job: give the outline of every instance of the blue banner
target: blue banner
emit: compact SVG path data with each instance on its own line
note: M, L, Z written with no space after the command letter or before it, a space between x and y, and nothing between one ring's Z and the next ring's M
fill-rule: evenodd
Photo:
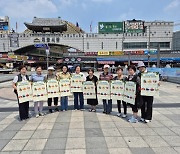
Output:
M172 77L180 77L180 68L148 68L146 69L150 72L157 72L162 76L166 76L169 77L167 76Z

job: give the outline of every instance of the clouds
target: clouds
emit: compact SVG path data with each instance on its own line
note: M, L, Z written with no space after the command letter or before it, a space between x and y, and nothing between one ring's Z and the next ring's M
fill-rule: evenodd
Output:
M12 0L6 0L2 1L0 6L1 12L2 14L7 15L13 18L32 18L34 16L45 16L49 14L50 13L55 13L57 12L57 8L55 4L52 1L48 0Z
M112 0L92 0L90 1L94 2L107 3L114 1Z
M172 10L180 7L180 0L171 0L173 1L169 3L164 9L166 11L171 11Z

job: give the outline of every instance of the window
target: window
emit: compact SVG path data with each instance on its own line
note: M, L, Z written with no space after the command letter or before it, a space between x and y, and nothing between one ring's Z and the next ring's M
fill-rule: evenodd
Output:
M118 47L118 42L116 42L116 50Z
M158 48L159 43L160 43L160 48L170 48L170 42L154 42L150 42L150 48Z
M45 42L45 38L43 36L42 41L43 42Z
M101 45L101 49L105 48L104 47L104 43L102 41Z
M147 42L129 42L127 43L123 43L124 50L125 49L140 49L147 48Z
M56 42L59 43L60 39L58 38L60 37L56 38Z
M89 42L87 42L87 49L89 49Z
M50 42L50 38L47 38L47 42Z

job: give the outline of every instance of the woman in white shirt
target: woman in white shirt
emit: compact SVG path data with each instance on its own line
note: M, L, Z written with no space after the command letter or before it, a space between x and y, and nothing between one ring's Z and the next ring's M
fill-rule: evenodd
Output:
M19 67L19 69L20 73L16 76L14 78L13 83L12 87L13 86L15 94L16 94L18 100L19 110L19 114L20 120L25 120L29 118L29 101L24 102L20 103L19 102L17 88L17 83L20 82L29 80L29 78L27 74L26 73L27 71L26 66L23 65Z

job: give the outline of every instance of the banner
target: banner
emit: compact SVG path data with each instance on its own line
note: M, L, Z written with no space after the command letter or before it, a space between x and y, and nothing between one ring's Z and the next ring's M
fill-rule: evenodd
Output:
M61 97L65 96L69 96L72 95L70 87L70 79L61 79L59 83L60 89L60 93Z
M44 82L38 81L40 82L33 82L32 88L33 96L33 101L42 101L46 100L47 102L47 96L46 83Z
M32 95L31 82L27 81L21 81L23 82L18 82L17 85L17 91L18 95L19 103L28 102L26 101L31 101L32 99Z
M90 81L85 81L83 84L83 91L84 99L96 99L95 85L94 82Z
M124 97L124 101L127 103L135 105L133 104L135 104L135 100L136 88L136 83L129 81L128 80L125 84Z
M49 79L51 80L47 80L47 90L48 98L59 97L60 95L59 88L59 84L57 80L55 79Z
M115 80L111 82L111 99L114 100L123 100L124 90L124 82L119 80Z
M81 75L75 74L74 74L71 79L71 92L83 92L83 77Z
M157 73L152 73L148 72L150 73L145 73L141 74L141 95L148 96L159 96L159 85L158 87L159 79L159 74Z
M97 88L97 95L98 99L110 99L110 85L108 81L98 81Z

